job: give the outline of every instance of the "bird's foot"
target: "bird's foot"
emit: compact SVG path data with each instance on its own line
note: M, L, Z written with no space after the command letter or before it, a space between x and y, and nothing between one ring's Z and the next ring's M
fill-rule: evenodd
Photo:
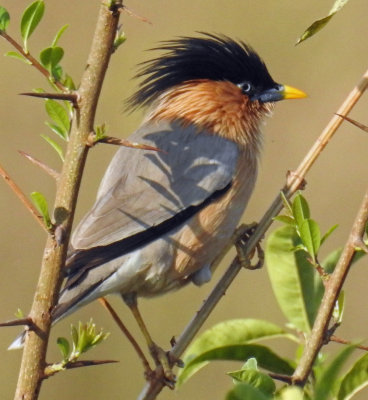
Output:
M254 232L258 224L254 222L248 225L243 224L237 229L235 233L237 237L235 244L239 261L243 268L252 270L262 268L264 261L264 252L260 244L261 243L257 243L255 249L249 254L247 254L246 246L249 239ZM257 254L258 261L254 264L251 263L251 261L254 257L256 252Z
M173 365L177 364L177 361L172 359L170 352L167 352L153 342L149 349L152 356L158 369L161 376L162 374L161 380L162 378L163 383L171 389L174 389L176 381L176 377L172 370ZM157 379L157 375L155 378ZM156 370L157 372L157 367Z

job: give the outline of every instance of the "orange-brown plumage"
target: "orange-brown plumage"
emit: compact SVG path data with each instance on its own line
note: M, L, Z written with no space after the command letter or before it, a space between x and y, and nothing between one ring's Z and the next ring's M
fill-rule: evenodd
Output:
M260 142L259 125L261 119L273 109L272 105L268 103L252 102L242 93L241 89L232 82L225 81L198 80L200 81L190 81L174 87L161 95L156 101L152 111L146 118L151 121L169 120L167 121L179 120L185 126L192 124L197 126L199 132L204 130L236 142L240 145L250 145L258 154Z

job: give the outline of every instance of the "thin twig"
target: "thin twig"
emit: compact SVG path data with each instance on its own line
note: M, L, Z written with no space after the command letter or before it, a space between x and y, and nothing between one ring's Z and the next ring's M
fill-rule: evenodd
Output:
M10 36L4 31L0 31L0 36L1 36L11 44L22 56L30 62L32 66L33 66L62 92L67 92L68 90L62 83L54 79L46 68L45 68L28 52L24 51L24 50L20 44L18 43Z
M62 368L58 369L53 368L55 364L48 364L45 369L43 379L46 379L64 370L84 367L100 365L106 364L117 363L119 362L115 360L81 360L77 361L69 362L63 365Z
M213 290L200 309L186 327L178 339L176 344L171 352L174 358L179 358L207 319L210 314L222 297L241 269L241 266L236 257L235 258ZM313 145L294 173L288 175L287 182L282 190L286 198L290 198L298 189L303 182L306 175L316 160L333 136L343 121L341 117L334 115ZM283 206L282 198L279 193L263 216L256 229L249 239L244 249L244 254L249 255L253 252L256 246L272 223L274 218L281 210ZM368 69L357 85L349 94L337 112L339 114L345 116L350 112L368 86ZM138 398L140 400L154 400L163 388L162 383L158 382L156 384L151 382L146 384Z
M45 164L39 160L35 158L29 154L21 150L18 150L19 153L31 162L43 170L49 175L57 181L58 180L60 175L57 171L50 167Z
M299 363L293 375L293 384L303 385L307 379L313 366L314 361L323 344L325 333L327 332L329 323L337 300L342 287L351 265L354 256L356 252L356 240L363 237L365 231L365 227L368 219L368 190L367 190L354 222L348 239L334 271L331 275L319 308L310 337L307 343Z
M332 335L329 339L330 341L341 344L345 344L349 345L352 344L351 342L345 339L340 338L334 335ZM368 346L356 345L356 348L366 351L368 351Z
M28 210L38 223L43 229L46 233L50 233L49 232L46 226L42 217L30 201L24 194L18 186L11 178L1 165L0 166L0 175L10 187L16 195Z
M362 130L366 132L368 132L368 127L365 125L361 123L346 116L341 115L339 114L335 114L346 120L352 124L356 126Z
M131 9L124 5L122 5L120 9L120 11L124 11L125 12L130 16L132 16L143 22L147 23L151 25L152 25L152 22L147 18L143 16L138 15L138 14Z

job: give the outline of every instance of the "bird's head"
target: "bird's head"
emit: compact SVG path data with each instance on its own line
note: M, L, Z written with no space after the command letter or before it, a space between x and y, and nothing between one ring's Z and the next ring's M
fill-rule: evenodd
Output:
M185 37L165 42L155 50L167 51L162 56L143 63L137 77L144 77L137 92L128 100L131 108L148 105L153 105L149 118L154 119L179 120L186 124L193 123L214 133L236 140L247 139L258 132L258 125L261 118L271 110L274 102L285 99L301 98L306 96L304 92L289 86L276 83L269 73L265 64L255 51L243 42L234 40L226 36L203 34L203 37Z

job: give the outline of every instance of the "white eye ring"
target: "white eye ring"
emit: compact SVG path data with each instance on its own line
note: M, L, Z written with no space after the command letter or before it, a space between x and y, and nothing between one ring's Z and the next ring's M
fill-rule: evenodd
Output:
M252 88L252 85L250 83L246 82L243 82L237 85L240 89L241 89L243 93L247 93L251 92Z

